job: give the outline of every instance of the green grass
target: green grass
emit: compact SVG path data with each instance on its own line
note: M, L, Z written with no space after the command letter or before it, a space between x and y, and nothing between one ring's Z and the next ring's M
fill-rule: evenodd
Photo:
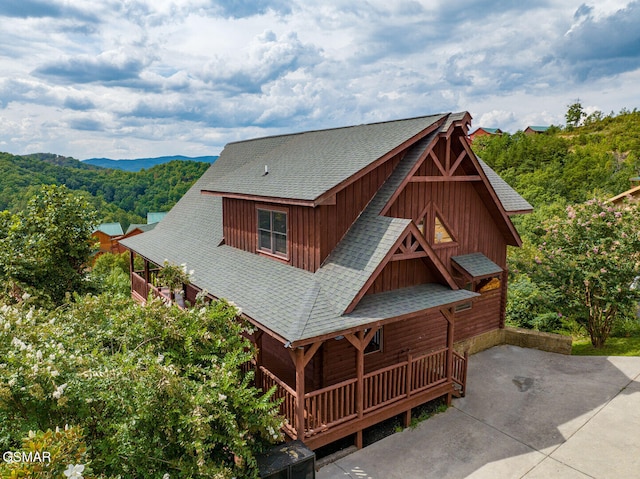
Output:
M572 348L572 355L593 356L640 356L640 337L609 337L603 347L599 349L595 349L591 344L589 337L585 338L578 338L573 341Z

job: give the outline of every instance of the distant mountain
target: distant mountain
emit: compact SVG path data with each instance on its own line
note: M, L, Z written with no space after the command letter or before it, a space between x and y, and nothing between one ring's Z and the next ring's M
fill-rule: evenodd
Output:
M147 169L157 165L167 163L171 161L192 161L209 163L213 163L219 156L211 156L189 157L178 155L173 156L168 156L152 158L128 159L116 160L105 158L94 158L82 160L82 163L105 168L118 169L128 171L136 172L142 169Z

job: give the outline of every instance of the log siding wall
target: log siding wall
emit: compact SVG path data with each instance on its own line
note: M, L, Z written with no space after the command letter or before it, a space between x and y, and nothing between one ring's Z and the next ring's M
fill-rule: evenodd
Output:
M415 356L437 349L446 347L447 322L440 312L432 312L414 319L401 321L384 326L383 333L383 350L365 355L365 374L378 369L406 360L409 353ZM338 340L330 339L325 342L321 348L323 361L322 365L324 374L322 388L356 376L356 349L345 339Z

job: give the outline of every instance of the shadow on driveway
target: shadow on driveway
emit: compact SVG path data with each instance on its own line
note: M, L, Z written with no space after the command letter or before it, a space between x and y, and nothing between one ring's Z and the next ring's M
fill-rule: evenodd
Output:
M567 356L511 346L499 346L470 357L466 397L454 400L453 407L412 429L395 434L323 468L318 472L317 479L466 478L601 478L640 477L640 357L589 357Z

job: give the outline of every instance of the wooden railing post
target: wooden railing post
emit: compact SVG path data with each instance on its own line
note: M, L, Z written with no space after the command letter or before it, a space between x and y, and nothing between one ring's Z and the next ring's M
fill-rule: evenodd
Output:
M145 288L145 292L144 299L146 300L148 299L149 291L150 276L149 267L149 261L145 259L144 262L144 272Z
M409 352L407 359L407 367L406 390L406 395L408 399L411 395L411 394L413 387L413 374L412 367L413 357L411 353Z

